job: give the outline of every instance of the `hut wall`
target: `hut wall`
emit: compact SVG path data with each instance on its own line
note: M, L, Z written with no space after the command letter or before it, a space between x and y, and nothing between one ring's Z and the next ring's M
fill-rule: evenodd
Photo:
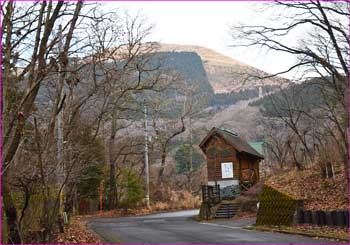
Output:
M254 182L258 182L259 180L259 160L246 154L242 154L238 157L240 158L241 168L240 170L241 174L241 176L244 171L249 169L254 171Z
M208 143L206 149L207 165L208 177L208 181L223 180L228 180L232 179L239 180L239 162L237 158L237 153L235 149L230 145L226 143L223 139L214 136ZM221 162L233 162L233 173L234 177L229 179L229 178L222 179L221 170Z

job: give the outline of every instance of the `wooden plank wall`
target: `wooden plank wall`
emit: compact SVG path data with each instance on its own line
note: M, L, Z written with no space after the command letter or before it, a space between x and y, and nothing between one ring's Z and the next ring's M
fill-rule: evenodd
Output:
M236 155L237 153L235 149L230 145L228 145L223 139L214 136L208 143L206 150L207 163L208 179L210 181L215 181L215 176L217 180L222 180L221 171L221 162L233 162L234 174L234 179L239 179L239 162ZM212 154L214 149L218 152L216 156ZM221 156L223 151L225 156ZM223 180L229 180L228 178Z
M250 169L254 170L255 174L255 178L254 181L257 182L259 181L259 167L258 160L255 158L249 155L243 153L243 154L240 155L241 161L241 170Z
M217 136L213 136L206 145L206 149L205 153L207 158L207 171L208 181L223 180L231 180L229 179L222 179L221 172L221 162L233 162L234 174L234 178L231 179L239 180L241 175L241 171L245 169L250 169L254 170L255 174L254 182L259 182L259 166L257 158L245 153L238 153L231 145L226 143L223 139ZM214 151L217 153L215 157Z

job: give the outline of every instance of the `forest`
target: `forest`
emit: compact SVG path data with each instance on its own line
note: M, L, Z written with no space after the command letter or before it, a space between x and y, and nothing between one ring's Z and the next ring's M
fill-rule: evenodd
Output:
M58 2L43 2L27 3L7 2L3 7L3 93L3 155L2 159L3 231L3 238L11 243L50 242L56 230L64 231L64 226L72 215L100 210L113 210L118 207L127 209L145 204L145 192L152 197L152 203L157 200L167 201L166 193L154 188L145 187L144 176L144 130L148 130L143 121L144 116L154 131L145 141L149 143L150 161L160 160L160 168L164 168L170 141L185 130L184 122L195 110L191 100L195 100L195 91L189 93L191 85L161 61L163 56L155 53L156 44L145 42L153 27L141 16L133 16L121 11L99 11L98 4ZM158 185L165 174L162 170L156 175L151 170L151 183L147 182L147 186ZM179 190L179 180L172 178L166 185ZM170 118L164 121L170 108L177 108ZM175 99L167 99L168 94L179 94ZM154 198L156 191L162 195Z
M119 9L102 10L97 3L79 1L75 2L51 1L23 2L7 1L2 4L2 140L2 243L57 243L57 236L72 228L68 224L78 215L123 215L131 213L199 208L201 201L201 185L206 183L206 160L198 145L212 126L224 126L219 119L225 116L234 121L241 136L248 141L264 140L266 148L266 163L262 168L265 178L280 188L288 177L279 179L280 174L296 176L312 171L312 178L325 180L340 186L349 183L349 88L346 84L349 80L349 34L347 24L342 20L349 17L348 3L293 2L276 2L273 6L284 14L286 10L293 10L278 27L242 24L231 26L229 32L232 37L232 47L253 47L287 53L296 57L296 64L285 71L274 74L244 74L256 81L262 81L298 69L303 71L299 79L282 86L265 84L227 93L215 93L208 79L207 72L201 57L196 52L159 52L160 43L148 41L155 27L144 16ZM279 38L286 37L295 26L311 25L313 32L300 40L301 44L289 46ZM337 192L338 197L335 206L343 207L346 194ZM309 206L325 207L318 201ZM295 187L286 191L300 190ZM238 113L231 115L229 109Z

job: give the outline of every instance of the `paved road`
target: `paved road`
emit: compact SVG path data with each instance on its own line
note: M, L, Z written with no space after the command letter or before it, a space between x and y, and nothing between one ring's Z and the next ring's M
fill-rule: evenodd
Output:
M91 219L88 226L99 235L108 243L127 243L131 244L158 243L228 243L287 243L291 244L296 243L302 244L309 243L331 243L327 240L318 240L303 236L254 231L243 229L243 227L254 222L253 220L232 221L224 220L212 222L197 222L191 219L193 215L198 214L198 210L164 213L152 215L115 218L103 218Z

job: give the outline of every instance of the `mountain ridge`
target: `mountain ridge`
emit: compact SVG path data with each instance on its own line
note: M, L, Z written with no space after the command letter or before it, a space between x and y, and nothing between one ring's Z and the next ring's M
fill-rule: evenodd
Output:
M272 86L285 86L291 82L287 79L279 77L275 77L264 79L260 79L257 77L263 77L269 75L268 73L222 54L212 49L197 45L172 44L164 43L157 43L157 52L193 52L198 54L201 58L209 81L215 93L225 93L236 92L249 89L262 87L267 85Z

